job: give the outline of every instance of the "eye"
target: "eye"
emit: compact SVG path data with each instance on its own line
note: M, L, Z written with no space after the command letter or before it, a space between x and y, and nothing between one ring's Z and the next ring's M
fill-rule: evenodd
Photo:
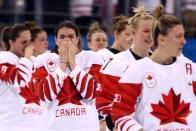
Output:
M183 37L185 35L182 34L180 34L176 36L176 38L180 38L179 39Z
M100 42L102 40L98 39L95 39L96 42Z
M143 31L146 33L151 32L147 29Z
M64 39L65 37L66 36L62 35L61 34L60 39Z
M66 37L70 38L74 38L74 35L72 34L70 34Z
M130 36L130 33L126 33L126 36Z
M40 39L40 41L45 41L45 39Z
M103 42L107 42L106 38L105 40L104 38Z

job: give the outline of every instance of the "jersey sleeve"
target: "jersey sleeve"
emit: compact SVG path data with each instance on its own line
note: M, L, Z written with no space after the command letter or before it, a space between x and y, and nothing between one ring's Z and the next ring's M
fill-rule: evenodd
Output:
M31 76L33 65L32 61L31 61L26 58L21 58L17 64L15 66L14 63L8 61L6 62L1 61L0 64L0 77L1 81L2 81L14 87L20 87L22 85L24 86L27 82L31 80Z
M136 131L142 128L140 124L135 120L133 116L135 115L135 107L137 103L138 99L141 94L142 86L142 78L133 66L132 66L127 69L127 70L122 76L122 77L119 81L117 90L115 95L116 97L112 106L112 110L111 115L112 119L115 124L116 128L118 128L119 131L125 131L132 130Z
M43 101L53 101L57 96L63 86L64 81L68 74L63 72L60 68L61 67L57 67L54 72L50 73L47 72L44 66L40 67L35 69L37 70L32 74L32 80L34 84L36 87L35 91L37 96Z
M76 87L76 88L81 95L84 99L94 99L95 97L95 91L97 87L97 83L96 78L92 75L86 70L86 71L83 70L77 65L73 71L71 72L69 76L71 77L73 82Z
M72 72L70 72L69 76L70 76L76 88L81 95L84 99L94 99L95 97L95 93L97 86L98 80L99 82L97 75L104 61L103 60L101 56L100 57L97 53L85 51L79 54L77 66L75 68Z
M64 81L65 79L68 75L68 73L63 72L58 65L57 60L58 62L58 55L57 55L53 53L46 53L37 57L34 62L34 72L32 73L32 77L31 82L29 82L25 88L30 90L31 89L34 90L34 94L32 93L31 92L31 96L36 96L41 100L46 102L51 101L53 101L57 96L63 86ZM55 66L51 66L53 67L52 70L49 70L48 63L49 65L48 61L51 61L52 65L56 65ZM21 88L21 94L24 94L24 88L23 91L21 86ZM57 64L57 68L56 66Z
M109 60L104 63L101 69L99 75L99 86L96 91L96 106L99 113L103 115L109 114L111 112L111 108L113 101L115 97L115 94L118 82L123 71L122 72L122 68L119 67L119 63L114 60L112 59L114 58L110 58Z

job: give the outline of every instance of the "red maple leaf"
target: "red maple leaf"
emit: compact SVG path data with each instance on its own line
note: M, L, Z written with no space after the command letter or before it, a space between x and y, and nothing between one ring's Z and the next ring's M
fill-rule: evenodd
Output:
M149 75L147 78L148 80L152 80L153 77Z
M21 96L25 99L26 99L26 103L24 104L29 104L34 103L38 105L40 105L40 100L35 94L35 90L32 82L29 82L28 84L28 88L27 86L24 87L20 87L20 91L22 91L18 94Z
M73 82L72 81L70 77L67 77L65 81L64 82L63 88L62 88L57 97L58 101L59 99L59 104L58 104L59 106L67 103L70 103L78 105L82 105L80 101L82 98L80 94L76 89L76 87L75 87Z
M52 65L55 63L51 61L47 64Z
M158 104L151 104L153 111L150 113L154 116L161 120L160 125L168 124L169 123L176 122L181 123L187 125L186 119L192 112L190 109L189 111L190 103L186 103L183 101L180 103L181 94L176 95L172 88L171 88L168 95L167 96L163 94L162 95L164 102L163 104L160 100Z

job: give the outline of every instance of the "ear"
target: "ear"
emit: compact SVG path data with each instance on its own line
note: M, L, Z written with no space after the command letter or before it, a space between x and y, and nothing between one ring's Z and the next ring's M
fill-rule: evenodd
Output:
M136 33L134 29L131 31L131 36L132 36L134 40L135 36Z
M89 50L90 48L91 50L91 42L87 42Z
M165 37L162 35L158 35L157 41L159 42L157 43L161 43L160 44L165 42Z
M116 30L115 30L113 34L115 39L116 38L117 38L119 34Z
M10 39L9 42L10 48L14 43L14 41Z

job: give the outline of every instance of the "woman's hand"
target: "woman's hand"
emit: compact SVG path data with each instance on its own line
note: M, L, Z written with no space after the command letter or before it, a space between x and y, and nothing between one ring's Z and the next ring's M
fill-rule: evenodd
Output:
M76 54L79 52L78 45L77 47L78 43L70 38L69 37L68 44L68 52L69 56L68 54L68 59L71 70L73 70L75 67L76 66L75 59Z
M60 59L60 65L59 65L62 71L65 71L66 67L68 63L68 39L63 39L65 40L60 41L58 48L59 55Z
M30 60L31 60L31 56L33 56L35 52L36 48L31 44L29 44L25 49L24 57Z

